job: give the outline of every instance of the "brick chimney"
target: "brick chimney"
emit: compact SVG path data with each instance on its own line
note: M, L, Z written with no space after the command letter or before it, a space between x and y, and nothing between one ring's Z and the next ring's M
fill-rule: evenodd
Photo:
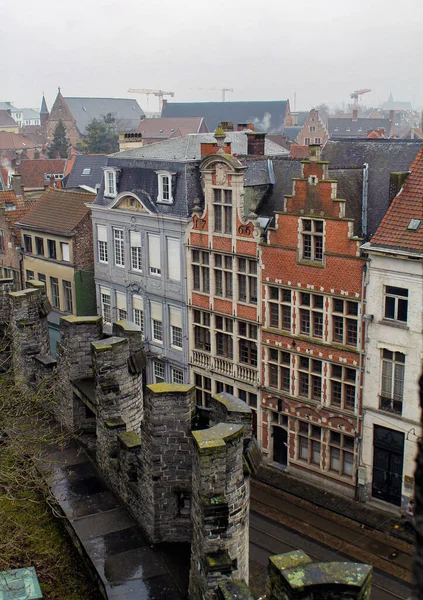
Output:
M21 174L17 173L12 175L12 178L11 183L13 191L14 191L16 196L24 196L23 192L22 179Z
M247 130L254 131L254 124L250 123L239 123L237 127L237 131L243 131Z
M260 133L249 131L247 134L248 143L247 141L247 155L262 156L265 154L265 141L266 133Z
M353 121L357 121L358 119L358 109L353 109L353 115L352 119Z
M226 136L224 130L219 126L214 135L216 142L209 142L200 144L202 158L208 156L218 154L232 154L231 149L231 142L225 142Z
M234 126L233 122L220 122L218 126L219 129L220 127L223 131L228 132L233 132L234 130Z

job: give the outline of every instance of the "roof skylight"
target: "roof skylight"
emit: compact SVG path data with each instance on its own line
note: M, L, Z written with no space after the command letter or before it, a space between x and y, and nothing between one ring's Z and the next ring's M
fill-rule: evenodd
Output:
M420 227L422 221L419 219L412 219L409 224L407 228L408 230L415 231Z

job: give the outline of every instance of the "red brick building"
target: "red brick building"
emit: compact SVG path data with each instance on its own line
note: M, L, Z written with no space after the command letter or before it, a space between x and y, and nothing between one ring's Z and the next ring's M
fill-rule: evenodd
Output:
M260 323L261 319L260 290L260 267L258 251L258 243L263 233L256 216L247 205L248 195L245 190L244 174L248 168L241 160L231 155L231 144L226 142L223 150L213 143L201 144L203 160L200 165L204 192L204 209L196 206L191 226L188 231L188 285L190 365L193 380L197 389L197 403L206 407L212 394L226 392L236 395L247 402L253 410L255 418L259 404L260 364ZM250 133L248 154L263 155L265 135Z
M315 480L325 480L352 496L355 488L361 430L361 407L360 382L362 362L361 315L365 260L360 253L360 239L354 236L353 220L346 217L345 201L337 197L337 182L328 178L328 162L320 160L320 145L311 145L309 159L302 161L302 177L293 180L293 194L285 197L282 211L276 212L274 226L268 230L267 241L261 245L262 277L262 313L261 436L263 448L270 461L289 468L290 472Z

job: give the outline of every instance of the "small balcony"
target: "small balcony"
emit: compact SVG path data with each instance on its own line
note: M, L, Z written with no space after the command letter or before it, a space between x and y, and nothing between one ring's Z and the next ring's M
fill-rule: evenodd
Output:
M191 354L191 362L195 365L200 367L204 369L210 369L211 365L211 358L209 354L197 350L193 350Z
M256 369L243 365L237 364L235 374L236 379L252 385L258 385L258 374Z
M396 398L392 398L384 396L380 396L379 401L379 409L389 412L396 413L394 414L402 415L403 402L402 399Z
M230 361L217 357L213 357L213 370L217 372L226 376L233 377L234 369L234 364Z

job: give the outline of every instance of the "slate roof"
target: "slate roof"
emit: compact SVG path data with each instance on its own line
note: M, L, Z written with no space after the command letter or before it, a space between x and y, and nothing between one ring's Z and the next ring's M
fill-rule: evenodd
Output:
M10 132L0 131L0 150L22 150L35 148L41 145L36 143L32 140L20 134Z
M81 134L85 134L86 127L94 118L99 119L103 116L112 113L115 117L120 131L135 131L144 113L136 100L132 99L108 98L65 97L64 99L76 121L77 127Z
M136 131L138 133L142 133L143 138L168 139L179 130L182 136L192 133L198 133L204 120L202 117L188 117L186 118L159 118L143 119L139 124Z
M149 159L170 161L174 160L181 161L201 160L201 143L216 143L213 132L207 134L189 134L184 137L175 138L129 150L125 150L113 155L120 158L135 158L140 159L144 158ZM231 148L232 154L243 155L247 155L248 134L244 132L227 132L225 142L231 142ZM272 141L265 139L265 155L290 155L287 150Z
M21 110L14 106L9 102L0 102L0 110L10 110L14 112Z
M368 177L368 236L373 235L381 222L389 206L390 200L390 174L396 172L407 172L423 144L423 140L366 139L346 139L344 140L329 140L324 147L322 153L322 159L330 161L330 169L348 169L362 167L366 162L369 166Z
M284 135L294 142L296 141L297 137L300 132L302 128L302 124L301 126L288 126L284 128L283 133Z
M405 251L417 252L423 255L423 148L421 148L416 157L410 169L410 174L405 182L401 192L396 196L372 239L369 247L376 246L399 249ZM412 219L420 221L416 229L414 230L408 228Z
M78 188L83 185L91 188L96 189L96 186L101 184L103 177L103 168L107 162L107 155L84 155L76 155L73 166L67 179L65 189L74 188ZM84 170L89 171L87 174L83 174Z
M342 137L353 138L351 137L366 138L369 131L381 128L385 130L386 135L390 136L391 124L390 119L378 118L359 118L355 120L348 118L337 118L333 117L328 119L328 130L329 136L335 138Z
M16 121L14 120L6 110L0 110L0 127L16 127L17 125Z
M65 174L67 159L37 159L31 160L27 159L21 161L17 168L22 177L22 185L26 188L43 188L45 184L45 174Z
M49 113L46 102L45 97L44 95L43 95L40 112L40 114L49 114Z
M48 188L42 195L33 207L19 223L22 228L27 229L35 228L41 231L55 232L59 234L69 235L73 233L81 221L90 211L89 207L85 206L86 203L91 203L93 198L92 194L78 191L62 190L52 188Z
M309 111L299 111L297 114L297 125L301 127L303 126L309 115Z
M38 119L39 121L40 117L40 112L34 109L30 108L23 108L22 111L22 115L23 121L33 119L33 120Z
M47 143L47 139L44 135L41 125L24 125L21 129L23 135L33 142L38 146L43 146Z
M285 120L288 108L288 101L242 101L238 102L198 102L184 103L168 102L163 106L162 117L180 118L181 117L204 117L206 123L210 131L215 131L220 121L225 121L232 122L235 127L241 123L252 123L257 131L262 131L276 133L282 133L285 124Z

